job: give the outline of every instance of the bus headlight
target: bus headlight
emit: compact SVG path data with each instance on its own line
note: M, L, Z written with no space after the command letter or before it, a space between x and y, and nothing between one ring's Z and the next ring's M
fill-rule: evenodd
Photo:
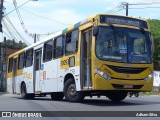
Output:
M107 80L111 80L111 77L102 71L96 68L95 69L95 73L96 73L100 76Z
M150 80L153 76L151 73L150 75L149 75L144 79L146 82Z

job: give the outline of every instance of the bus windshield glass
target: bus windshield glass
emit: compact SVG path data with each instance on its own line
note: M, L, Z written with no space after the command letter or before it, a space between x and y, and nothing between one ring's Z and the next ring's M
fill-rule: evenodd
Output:
M152 56L151 52L152 48L152 43L150 37L150 33L146 31L139 29L124 28L120 28L112 26L108 26L110 27L99 27L98 35L96 37L96 54L99 59L103 60L120 62L137 63L151 63L152 61Z

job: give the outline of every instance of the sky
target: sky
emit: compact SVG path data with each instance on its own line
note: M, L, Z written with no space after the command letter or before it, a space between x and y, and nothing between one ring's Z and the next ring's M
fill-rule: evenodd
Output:
M45 35L47 34L54 33L54 32L62 30L78 22L87 18L88 16L99 13L105 13L115 8L123 2L125 2L123 0L40 0L36 1L28 0L4 0L4 5L5 11L3 20L6 21L8 17L9 19L22 37L30 44L33 44L34 41L32 37L29 37L29 35L25 33L21 25L17 15L16 11L9 13L11 11L15 8L12 1L16 1L18 7L19 6L26 2L28 2L27 3L20 7L19 10L22 20L25 26L25 27L30 34L34 34L36 33L41 35L40 40L47 36ZM146 9L129 9L129 16L154 19L160 19L160 0L125 0L126 3L127 1L129 4L142 3L155 3L157 4L143 5L129 5L129 8L144 8ZM13 39L13 36L10 36L5 27L3 27L3 31L2 37L6 36L8 40L9 39ZM125 10L124 10L113 13L113 14L124 15L125 15ZM146 8L147 7L157 7L155 8ZM15 32L10 33L15 35ZM19 41L20 39L16 40Z

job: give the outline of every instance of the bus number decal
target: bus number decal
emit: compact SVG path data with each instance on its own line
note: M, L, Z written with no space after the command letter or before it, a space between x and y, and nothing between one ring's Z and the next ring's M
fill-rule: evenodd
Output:
M60 64L60 66L68 65L68 59L64 60L62 60Z
M24 78L31 79L32 79L32 74L30 73L25 72L24 74Z

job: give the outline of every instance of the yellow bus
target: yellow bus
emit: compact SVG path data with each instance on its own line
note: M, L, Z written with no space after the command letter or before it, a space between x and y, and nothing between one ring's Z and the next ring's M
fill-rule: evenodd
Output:
M144 92L152 90L153 78L153 53L152 55L153 43L146 20L136 18L116 15L98 14L89 17L85 20L79 22L61 31L49 36L48 37L9 56L8 62L7 81L7 88L8 92L13 93L21 94L23 99L31 99L35 97L35 95L43 95L50 94L53 100L61 100L64 98L71 102L79 102L83 100L85 96L106 96L112 101L120 101L125 99L128 92Z

